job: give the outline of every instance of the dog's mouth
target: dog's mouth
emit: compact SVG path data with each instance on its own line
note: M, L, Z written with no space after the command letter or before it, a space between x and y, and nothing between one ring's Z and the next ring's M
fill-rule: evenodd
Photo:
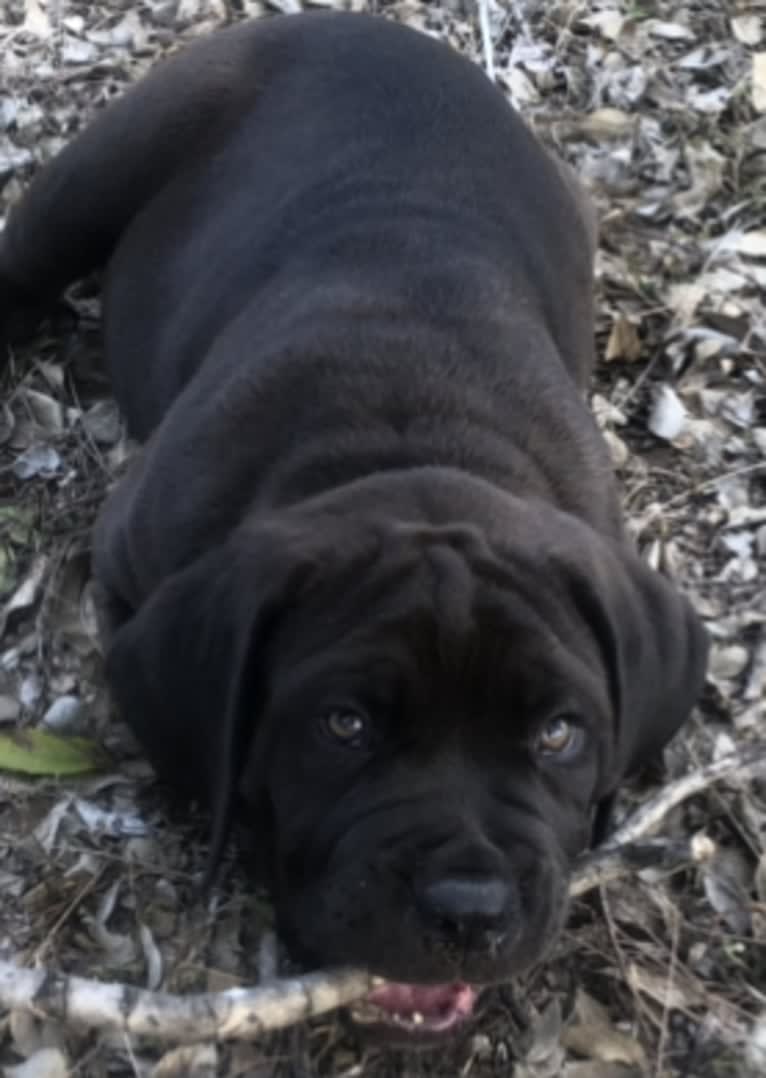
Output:
M355 1022L365 1027L385 1027L407 1034L423 1037L449 1034L455 1031L471 1017L479 994L478 989L462 982L439 985L420 985L390 982L373 989L363 1000L354 1004L350 1009L351 1015Z

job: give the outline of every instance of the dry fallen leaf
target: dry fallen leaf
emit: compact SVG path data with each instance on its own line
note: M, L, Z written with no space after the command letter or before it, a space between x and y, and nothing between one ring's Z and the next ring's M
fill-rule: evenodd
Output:
M700 280L696 282L685 282L671 285L667 293L667 300L681 326L686 326L691 323L699 307L705 298L708 290L706 284Z
M610 1063L619 1063L642 1066L646 1065L646 1055L641 1045L635 1038L615 1029L607 1010L583 989L579 989L576 996L574 1022L566 1027L562 1035L562 1044L587 1059Z
M604 107L588 114L580 122L580 126L583 131L597 138L602 138L606 139L619 138L631 132L636 127L637 117L619 109L610 107Z
M150 928L142 921L139 925L139 937L146 967L146 988L151 991L157 990L162 982L163 972L163 964L162 955L156 943Z
M754 108L759 112L766 112L766 52L760 52L753 55L752 66L752 99Z
M761 229L743 233L740 238L737 248L738 252L746 257L761 258L766 258L766 229Z
M646 1078L646 1069L638 1068L617 1063L608 1063L597 1061L581 1061L574 1063L569 1063L564 1066L560 1078Z
M650 431L658 437L666 441L672 441L680 435L685 427L687 415L684 406L674 389L668 385L661 385L656 389L654 401L647 424Z
M214 1078L218 1073L218 1053L215 1045L190 1045L177 1048L165 1053L150 1073L150 1078Z
M755 871L754 882L755 889L758 900L761 904L766 904L766 853L762 853L759 858L758 864Z
M733 34L740 43L750 46L758 45L761 40L763 31L762 20L759 14L741 14L731 18L730 22Z
M701 868L705 893L712 907L733 933L740 936L746 936L750 929L751 916L748 890L751 880L751 872L742 855L736 850L719 848L712 858L705 861Z
M614 8L610 8L587 15L582 20L583 24L597 31L604 37L615 42L619 38L626 21L626 16L620 11Z
M7 1026L14 1052L25 1059L39 1055L44 1050L62 1049L64 1041L63 1032L59 1024L25 1010L13 1009L7 1017Z
M612 430L603 430L602 435L608 446L614 467L619 470L625 468L630 458L630 451L625 441L621 438Z
M25 12L23 27L24 31L30 34L44 38L50 37L51 33L51 26L47 12L41 5L38 0L25 0L24 6Z
M66 1058L59 1049L47 1048L39 1051L19 1065L6 1067L3 1071L5 1078L68 1078L72 1073Z
M10 618L23 612L34 606L37 601L49 567L49 558L42 555L35 558L30 566L25 578L7 602L0 609L0 637L2 636Z
M534 1019L528 1032L526 1049L523 1056L523 1062L519 1062L514 1069L514 1078L555 1078L560 1074L564 1056L561 1039L562 1033L562 1015L559 1001L554 997L545 1009Z
M754 1022L748 1039L746 1051L747 1055L747 1061L753 1069L754 1074L763 1075L766 1071L766 1012Z
M147 835L149 831L146 821L138 814L133 812L122 812L105 809L91 801L79 797L74 799L73 806L80 820L91 835L106 835L112 838L129 837L142 837Z
M621 314L614 319L605 352L605 361L610 362L616 360L623 360L629 362L634 362L641 358L642 352L642 346L637 327L634 322Z
M651 18L646 23L648 31L652 36L674 41L685 40L693 40L695 36L693 31L689 27L677 22L665 21L659 19Z
M18 456L12 467L13 474L20 480L28 480L35 477L52 478L61 470L62 462L60 455L52 446L42 445L33 445Z
M656 973L632 961L627 968L627 979L631 989L648 996L665 1009L689 1010L696 1006L703 1005L705 1001L703 992L690 977L679 975L677 969L673 975L668 971Z

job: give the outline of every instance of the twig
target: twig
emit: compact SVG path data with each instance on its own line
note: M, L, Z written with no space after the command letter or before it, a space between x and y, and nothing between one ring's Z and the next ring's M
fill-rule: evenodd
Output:
M648 514L641 523L641 532L658 517L679 506L684 504L693 498L715 488L718 484L744 475L757 473L766 470L766 462L760 461L742 466L709 478L655 506L652 512Z
M338 1008L365 996L381 979L352 970L317 973L277 981L251 989L235 988L215 993L202 993L183 997L140 989L124 984L106 983L40 970L21 969L8 962L0 962L0 1008L23 1009L61 1022L163 1040L189 1043L216 1040L252 1039L265 1031L279 1029Z
M697 849L690 840L673 841L655 840L616 847L604 847L581 858L570 881L569 895L574 899L616 880L648 868L670 871L675 871L687 864L706 859L708 854L704 847Z
M715 783L728 778L744 779L752 777L753 773L761 769L766 773L766 742L757 742L726 755L715 762L683 776L666 786L657 794L632 813L628 820L611 835L606 846L610 850L639 842L654 831L672 809Z
M488 0L477 0L480 28L484 58L484 64L487 76L493 83L495 79L494 52L488 4Z
M669 1036L670 1003L676 974L678 955L680 928L678 911L674 908L671 913L672 927L672 935L670 953L670 960L667 977L667 989L664 995L659 1036L656 1055L656 1064L653 1078L660 1078L666 1073L664 1064Z
M180 997L119 984L108 984L46 971L25 969L0 961L0 1009L22 1009L67 1023L179 1043L255 1038L265 1031L279 1029L346 1005L366 995L381 979L356 971L319 972L289 979L276 980L255 988L240 988ZM709 855L709 844L690 842L659 842L647 838L672 808L722 779L741 780L766 767L766 743L759 743L735 752L674 782L632 814L601 850L587 856L575 868L569 891L575 897L609 881L653 865L671 870Z

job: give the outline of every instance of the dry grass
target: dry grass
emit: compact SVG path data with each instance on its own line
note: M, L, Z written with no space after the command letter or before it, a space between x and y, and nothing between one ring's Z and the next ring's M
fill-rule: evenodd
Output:
M698 716L668 755L676 775L756 737L766 715L766 315L760 297L766 284L766 89L762 86L766 22L763 5L709 0L574 3L543 0L362 3L324 5L365 8L426 28L486 64L490 52L497 79L548 142L575 165L595 193L602 215L597 326L601 356L593 403L614 451L631 526L646 556L680 580L704 615L715 642L708 687ZM0 651L0 722L39 723L44 716L99 738L114 756L113 774L92 780L34 783L0 774L0 957L176 991L220 988L255 979L258 938L269 922L268 905L254 899L232 860L213 899L199 900L195 890L204 864L204 823L172 811L124 729L109 718L86 583L88 533L93 514L128 452L98 369L97 305L83 285L72 296L79 324L63 311L8 366L0 416L0 595L7 620ZM157 1065L159 1051L145 1044L81 1036L18 1014L0 1019L0 1063L37 1062L25 1075L186 1075L383 1076L515 1074L516 1078L746 1075L766 1072L766 799L762 783L717 788L671 814L665 830L672 838L703 832L718 843L713 861L669 875L649 871L576 904L568 932L548 966L488 999L482 1025L448 1052L410 1057L359 1046L336 1016L248 1048L205 1046ZM172 46L235 17L302 4L212 0L151 1L0 0L0 207L16 198L30 174L99 106ZM623 799L625 809L646 795L634 790Z

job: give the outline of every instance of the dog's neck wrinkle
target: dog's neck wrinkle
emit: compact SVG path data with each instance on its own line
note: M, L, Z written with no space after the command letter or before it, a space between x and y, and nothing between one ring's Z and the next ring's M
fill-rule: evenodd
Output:
M520 449L516 452L509 451L509 444L499 442L495 452L476 452L469 461L460 449L435 453L431 446L405 445L351 450L342 456L327 446L308 446L281 467L277 466L268 485L260 489L250 508L256 513L296 508L321 496L340 492L347 488L376 490L380 479L398 483L439 480L449 476L488 485L500 496L537 500L588 523L603 535L621 539L622 531L617 498L596 501L557 481L555 476L547 473L540 463ZM595 460L593 467L602 474L602 490L614 486L614 478L609 468ZM460 522L459 510L445 500L451 514L444 522Z
M369 298L366 288L344 285L337 296L333 287L303 325L293 325L285 343L289 369L277 358L258 379L256 403L251 388L244 390L251 409L266 418L262 429L270 432L257 448L263 477L256 495L260 505L286 506L377 473L433 468L451 468L490 482L508 493L536 496L613 534L618 527L619 513L616 496L610 501L561 479L557 462L534 449L541 430L554 429L570 467L596 479L600 494L614 484L610 462L595 426L583 428L581 395L550 340L535 322L531 306L528 315L505 320L493 306L491 316L453 310L446 324L435 330L433 320L395 296ZM515 355L532 353L541 356L521 388L517 380ZM513 427L508 425L506 406L522 395L524 408L516 408ZM312 394L292 393L291 385L313 385ZM551 363L562 370L563 378L551 378ZM300 441L289 436L296 428L305 432ZM289 400L292 414L283 414Z
M554 490L542 472L521 455L514 461L505 460L500 452L493 458L483 456L466 463L461 453L435 454L426 447L403 448L381 448L376 452L369 449L351 452L342 459L331 452L326 455L319 448L313 453L308 449L306 456L276 474L268 487L260 492L253 508L285 509L298 506L319 496L350 487L357 487L368 482L376 484L378 477L388 476L393 480L416 480L422 476L457 475L490 484L500 492L522 496L535 496L556 505Z

